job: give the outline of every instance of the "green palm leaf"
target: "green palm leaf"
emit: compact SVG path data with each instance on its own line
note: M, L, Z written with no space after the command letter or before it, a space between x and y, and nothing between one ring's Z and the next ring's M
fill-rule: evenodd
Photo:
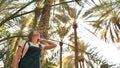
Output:
M111 37L111 40L114 42L116 40L112 38L118 38L120 37L116 35L119 33L114 31L119 31L120 30L119 17L120 19L119 13L120 13L119 9L118 11L119 7L118 1L100 1L100 4L96 4L96 5L85 12L82 17L86 20L89 20L85 22L91 23L89 24L91 25L96 29L95 32L98 30L98 31L102 33L101 36L102 38L106 40L110 39L109 37ZM103 30L102 32L100 31ZM110 28L110 32L109 30Z

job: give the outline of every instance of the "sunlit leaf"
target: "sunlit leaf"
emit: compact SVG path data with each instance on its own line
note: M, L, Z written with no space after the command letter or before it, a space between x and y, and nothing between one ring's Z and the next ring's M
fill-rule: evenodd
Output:
M99 0L100 4L96 4L95 1L92 0L92 1L95 5L95 6L89 9L84 13L86 14L83 14L83 18L86 20L89 20L87 22L91 24L89 25L92 25L95 29L96 27L96 29L95 33L97 30L102 33L101 35L102 38L106 40L108 40L108 38L110 42L110 39L114 42L115 42L115 38L119 37L118 36L118 32L116 31L119 31L119 25L120 27L119 22L119 14L117 13L120 13L118 10L119 9L117 4L119 3L116 1L100 1ZM108 26L110 28L110 32L108 28ZM101 31L102 29L102 32Z

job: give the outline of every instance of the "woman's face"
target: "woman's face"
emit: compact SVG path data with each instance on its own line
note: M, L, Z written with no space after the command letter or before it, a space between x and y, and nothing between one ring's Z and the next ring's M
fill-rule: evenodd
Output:
M40 36L40 33L38 31L34 31L33 33L33 37L36 38L38 38L39 40Z

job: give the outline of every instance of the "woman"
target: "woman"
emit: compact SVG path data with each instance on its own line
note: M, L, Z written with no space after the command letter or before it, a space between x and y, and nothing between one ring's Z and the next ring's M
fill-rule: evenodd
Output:
M40 33L37 31L35 30L31 32L30 33L28 37L29 41L25 42L27 41L21 41L17 44L19 44L18 47L18 48L14 57L13 61L12 68L40 68L40 58L41 50L45 50L50 49L56 47L56 44L54 42L43 39L40 38ZM21 60L18 59L22 58L21 59Z

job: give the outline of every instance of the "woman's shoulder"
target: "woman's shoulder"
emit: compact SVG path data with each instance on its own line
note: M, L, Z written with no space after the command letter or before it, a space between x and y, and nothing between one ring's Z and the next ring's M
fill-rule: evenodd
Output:
M26 42L26 40L24 40L20 39L18 43L18 47L19 46L23 47Z

